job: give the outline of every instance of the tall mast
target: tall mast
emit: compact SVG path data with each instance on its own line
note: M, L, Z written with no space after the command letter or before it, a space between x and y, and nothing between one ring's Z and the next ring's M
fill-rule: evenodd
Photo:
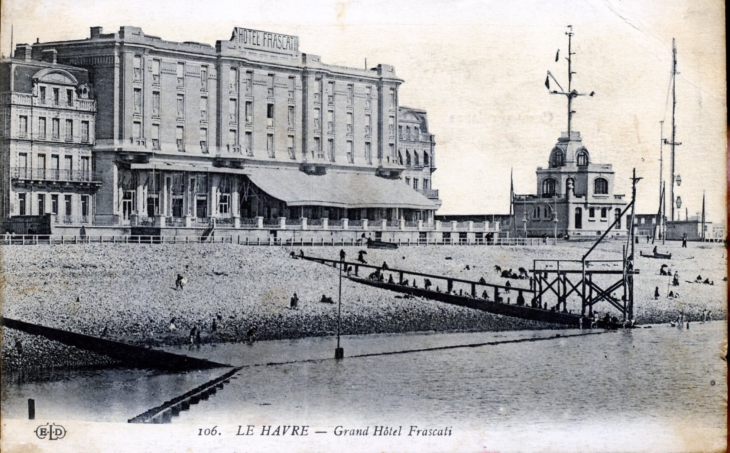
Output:
M670 192L672 221L676 220L674 216L675 202L674 189L675 181L675 147L682 144L680 142L676 142L676 125L675 121L676 105L676 75L680 73L677 72L677 52L675 40L673 37L672 46L673 56L672 79L672 119L671 142L663 141L671 146L671 183Z
M569 39L567 62L568 60L568 92L567 96L568 100L568 126L567 124L568 137L570 140L571 130L571 123L573 111L572 110L572 101L573 97L572 92L572 74L573 76L572 67L572 35L573 37L572 27L569 26L569 31L565 32Z

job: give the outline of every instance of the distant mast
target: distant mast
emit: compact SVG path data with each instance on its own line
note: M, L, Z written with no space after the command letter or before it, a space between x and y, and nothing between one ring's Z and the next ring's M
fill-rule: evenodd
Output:
M577 73L572 70L572 57L575 53L572 50L572 39L573 33L571 25L567 25L568 30L565 34L568 36L568 55L566 59L568 63L568 90L564 89L550 71L547 71L547 75L545 84L550 94L553 94L566 96L567 100L567 124L568 138L570 139L572 128L572 116L577 112L571 109L573 100L579 96L594 96L595 92L590 92L590 94L580 93L572 88L572 76ZM560 91L550 89L550 79L560 88ZM560 51L558 49L555 60L558 63Z
M664 138L664 143L671 146L671 184L670 188L671 208L671 220L675 222L675 206L676 204L674 192L675 180L675 147L681 145L681 142L676 142L676 125L675 121L676 103L676 75L680 73L677 72L677 50L674 37L672 43L673 61L671 82L672 84L672 115L671 138L671 142Z

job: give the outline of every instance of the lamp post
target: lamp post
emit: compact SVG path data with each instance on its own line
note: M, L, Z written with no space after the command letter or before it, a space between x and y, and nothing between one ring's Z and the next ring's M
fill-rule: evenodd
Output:
M554 209L553 213L554 231L554 235L555 243L557 246L557 226L559 221L557 217L557 211L555 210Z
M343 267L345 263L345 257L346 255L344 250L340 250L339 282L338 312L337 333L337 344L335 354L335 359L339 360L344 358L344 351L342 347L340 347L341 317L341 303L342 281L342 273Z

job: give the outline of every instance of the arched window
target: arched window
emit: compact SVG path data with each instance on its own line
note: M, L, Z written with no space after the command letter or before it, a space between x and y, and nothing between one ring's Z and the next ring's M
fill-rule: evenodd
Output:
M540 210L539 206L535 206L533 210L533 219L539 219L540 217Z
M579 151L577 155L577 165L580 166L587 166L589 162L588 152L584 149L580 151Z
M555 179L551 178L548 178L543 181L542 186L542 193L544 197L550 197L555 195L556 187L556 183Z
M410 167L411 165L411 156L409 151L407 149L406 152L406 165Z
M402 155L401 150L398 150L398 163L399 165L403 165L403 159Z
M599 195L603 195L608 194L608 182L606 179L602 178L597 178L594 182L594 194Z
M618 208L616 208L615 211L615 217L617 220L616 227L617 229L621 229L621 210Z
M419 166L420 165L419 158L419 154L417 150L414 150L414 164L415 166Z
M561 149L555 149L553 152L551 159L551 166L554 167L559 167L564 165L564 155Z
M411 138L411 130L409 126L406 126L406 140L410 140Z
M424 151L424 166L428 166L429 164L429 155L427 151Z
M548 206L544 206L543 211L543 218L548 219L550 218L550 214Z

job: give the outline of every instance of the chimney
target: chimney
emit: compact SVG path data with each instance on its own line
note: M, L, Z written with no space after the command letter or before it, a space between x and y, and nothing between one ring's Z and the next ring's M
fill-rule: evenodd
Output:
M51 63L56 64L57 62L57 51L54 49L46 49L42 51L42 61Z
M100 38L100 37L103 31L103 27L99 26L94 26L96 27L90 27L91 40L92 39Z
M31 61L32 46L27 44L17 44L15 49L14 58L19 59L26 61Z

